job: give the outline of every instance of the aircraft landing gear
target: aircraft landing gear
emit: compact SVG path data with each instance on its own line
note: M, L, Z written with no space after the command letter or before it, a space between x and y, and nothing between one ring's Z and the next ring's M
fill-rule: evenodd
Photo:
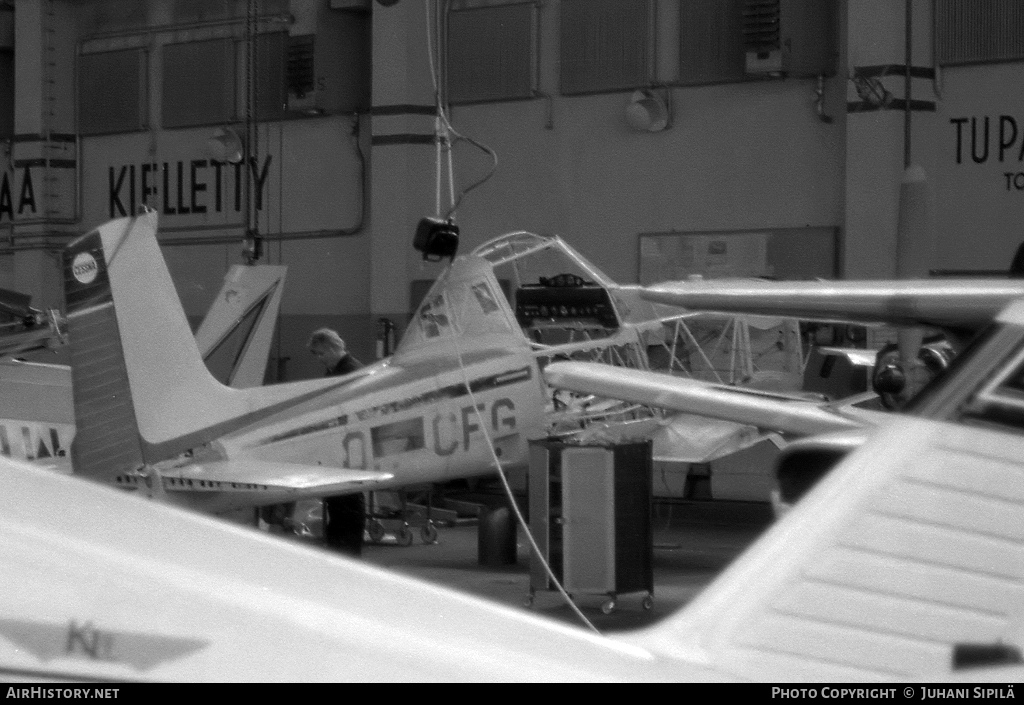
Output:
M421 538L424 544L435 544L438 540L438 532L432 521L428 521L421 529Z

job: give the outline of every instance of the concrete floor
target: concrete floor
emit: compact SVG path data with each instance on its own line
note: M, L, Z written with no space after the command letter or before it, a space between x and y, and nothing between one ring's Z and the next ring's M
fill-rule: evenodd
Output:
M606 598L600 595L574 596L581 611L600 632L621 631L649 625L676 611L688 602L741 552L760 535L771 519L768 505L749 503L690 502L656 505L654 513L654 601L651 610L642 609L642 594L621 595L612 614L602 614L601 606ZM525 605L530 592L530 549L522 531L518 532L517 562L513 565L483 566L479 559L477 525L468 524L439 528L437 544L423 544L419 528L413 528L414 538L411 546L396 545L394 534L386 534L381 544L366 543L362 560L390 569L448 586L567 622L582 625L581 620L555 591L538 591L531 607Z

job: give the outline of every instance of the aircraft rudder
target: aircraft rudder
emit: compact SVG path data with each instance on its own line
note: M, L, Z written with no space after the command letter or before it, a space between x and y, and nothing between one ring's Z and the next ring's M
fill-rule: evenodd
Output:
M77 402L128 424L148 463L164 459L202 442L195 434L242 413L246 400L235 396L242 392L222 386L206 369L157 240L157 214L150 212L136 217L111 221L70 244L65 253L68 316L77 319L76 330L69 333L81 373L74 376ZM106 407L112 400L104 400L103 378L117 382L119 405L117 413ZM96 379L90 377L90 365L96 365Z
M121 346L101 229L126 232L130 218L110 222L72 241L64 250L63 261L65 292L65 307L71 344L70 354L76 431L71 450L73 472L100 480L111 480L118 475L139 468L143 461L130 386Z

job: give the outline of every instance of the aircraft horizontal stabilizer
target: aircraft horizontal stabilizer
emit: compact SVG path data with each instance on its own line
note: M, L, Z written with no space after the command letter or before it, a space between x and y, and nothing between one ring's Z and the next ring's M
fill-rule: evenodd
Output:
M195 483L200 482L240 485L260 485L272 488L301 491L316 491L317 496L370 490L394 478L391 473L368 470L341 468L332 468L294 463L261 461L247 459L235 461L218 461L190 465L161 472L164 479Z
M864 422L842 416L818 403L794 397L676 377L667 374L585 362L557 362L546 366L544 374L548 383L555 387L581 393L590 394L746 424L782 432L805 434L860 428Z

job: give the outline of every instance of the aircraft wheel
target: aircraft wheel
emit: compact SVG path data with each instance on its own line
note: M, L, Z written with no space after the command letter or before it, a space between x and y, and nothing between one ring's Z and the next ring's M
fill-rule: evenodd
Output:
M532 607L534 603L534 597L531 593L524 601L524 607L528 608L532 608Z
M384 537L385 533L384 525L378 520L375 519L370 521L367 530L371 541L375 543L380 543Z
M438 540L438 532L436 528L433 524L428 522L421 529L421 538L424 544L435 544Z
M606 615L611 614L614 610L616 606L616 602L614 598L606 601L601 605L601 609L602 613Z
M413 537L412 533L407 525L404 525L397 534L398 543L403 546L410 546L413 542Z
M642 604L642 608L647 611L651 610L653 606L653 597L650 595L648 595L643 598Z

